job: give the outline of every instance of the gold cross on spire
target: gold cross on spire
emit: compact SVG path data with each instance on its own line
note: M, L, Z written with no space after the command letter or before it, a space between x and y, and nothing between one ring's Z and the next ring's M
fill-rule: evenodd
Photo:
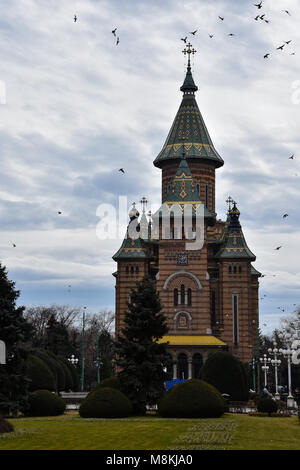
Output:
M235 202L234 201L231 197L230 195L226 201L227 205L228 203L228 209L230 212L231 208L231 204Z
M181 52L185 54L184 55L188 54L188 62L190 65L190 55L192 54L194 55L197 51L193 48L192 44L188 43L185 47L183 51Z

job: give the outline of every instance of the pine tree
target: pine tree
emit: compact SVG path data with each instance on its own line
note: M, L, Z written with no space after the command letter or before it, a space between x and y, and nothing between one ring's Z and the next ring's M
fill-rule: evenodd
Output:
M23 345L29 338L31 331L31 326L23 316L24 307L17 307L16 302L20 294L15 288L15 283L8 280L7 275L6 268L0 264L0 339L5 342L7 354L6 364L0 366L0 409L7 413L12 412L17 415L18 410L25 410L28 404L29 392L29 380L26 376L26 363L27 353Z
M131 293L130 299L124 321L125 325L122 331L122 335L117 338L116 349L117 357L116 362L121 371L118 374L122 390L131 401L133 405L134 414L142 415L146 413L146 404L152 405L157 403L164 390L164 381L168 379L168 375L165 371L170 364L170 358L166 350L166 343L159 344L156 342L168 332L165 315L161 313L162 307L154 282L148 278L144 278Z

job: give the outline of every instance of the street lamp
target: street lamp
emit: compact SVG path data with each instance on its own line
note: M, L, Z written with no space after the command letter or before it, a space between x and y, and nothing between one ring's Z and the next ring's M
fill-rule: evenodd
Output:
M294 353L294 351L298 347L294 344L293 344L297 337L293 336L291 332L287 330L277 336L283 341L286 346L285 350L283 348L279 350L287 360L288 362L288 389L287 406L290 407L294 407L294 398L292 394L291 370L291 359Z
M280 399L280 395L278 391L278 365L279 367L281 363L281 359L277 359L277 355L281 353L280 352L277 348L277 343L275 342L273 342L274 349L270 348L268 349L268 353L274 357L275 358L270 361L273 366L274 366L275 370L275 399L279 400Z
M68 357L68 361L72 363L73 365L77 365L78 361L79 361L77 357L76 359L73 353L69 359Z
M85 314L86 308L85 306L83 311L82 328L82 349L81 354L82 358L81 379L81 391L84 391L84 378L85 360Z
M264 385L266 388L267 384L267 373L269 369L269 366L267 364L271 362L271 358L268 358L266 354L265 355L264 353L263 358L260 358L260 362L263 363L263 366L261 367L264 372Z

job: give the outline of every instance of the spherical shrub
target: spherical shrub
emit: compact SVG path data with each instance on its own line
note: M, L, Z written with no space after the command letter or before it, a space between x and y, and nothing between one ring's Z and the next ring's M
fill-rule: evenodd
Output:
M81 404L79 410L80 416L84 418L116 418L129 416L132 412L132 405L128 398L120 391L112 388L104 387L100 387L95 391L91 391Z
M158 411L161 416L166 417L199 418L208 418L219 417L225 412L226 406L226 402L218 391L212 386L202 380L196 379L191 379L174 386L168 391L160 401L158 405Z
M56 387L55 379L49 367L43 360L33 354L29 354L27 361L27 376L31 381L29 389L33 391L42 389L54 391Z
M33 416L55 416L63 414L65 410L66 405L64 400L60 396L50 392L47 390L36 390L32 395L30 399L30 407L26 415Z
M243 364L238 359L228 352L220 351L210 355L203 366L201 372L201 379L216 387L219 392L229 394L231 401L247 401L248 397L249 389Z
M112 388L118 390L120 390L120 384L119 380L117 376L113 376L106 379L105 379L99 383L92 389L90 393L98 391L101 388L105 387Z
M0 434L14 432L14 428L12 424L10 423L0 414Z
M257 403L257 408L258 412L261 412L268 413L269 416L271 416L271 413L275 413L277 411L278 407L276 400L267 397L265 398L261 398Z

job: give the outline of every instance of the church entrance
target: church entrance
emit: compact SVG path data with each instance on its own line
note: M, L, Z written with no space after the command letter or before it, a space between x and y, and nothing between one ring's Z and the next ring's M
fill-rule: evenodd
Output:
M188 379L188 363L187 356L185 353L181 353L178 355L177 362L177 378L181 380L182 379Z

